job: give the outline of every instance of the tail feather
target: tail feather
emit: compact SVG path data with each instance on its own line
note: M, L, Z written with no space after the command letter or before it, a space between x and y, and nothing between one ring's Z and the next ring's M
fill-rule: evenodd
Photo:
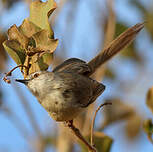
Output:
M87 75L90 75L94 73L96 69L113 57L115 55L124 48L128 46L135 38L136 36L141 30L144 26L144 23L139 23L132 27L127 29L125 32L120 35L107 46L109 47L107 47L102 51L94 58L89 62L88 63L89 67L91 68L91 72Z

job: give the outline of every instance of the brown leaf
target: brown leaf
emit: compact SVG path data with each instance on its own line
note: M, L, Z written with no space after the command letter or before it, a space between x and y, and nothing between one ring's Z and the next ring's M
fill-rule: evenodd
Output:
M7 58L6 53L2 44L3 44L3 42L7 39L6 35L0 32L0 70L4 70L5 68Z
M136 136L140 133L141 127L141 123L142 121L140 116L136 114L128 118L125 128L127 136L131 139L134 139L136 137L138 137Z
M46 53L46 54L45 53L42 57L38 57L38 54L33 55L30 61L31 66L29 70L29 74L30 74L37 71L42 71L47 70L49 65L50 65L50 63L52 60L52 55ZM46 59L45 56L45 54L46 55ZM48 62L47 60L48 57Z
M32 35L42 30L41 28L37 26L33 23L27 19L25 19L21 25L19 27L20 32L25 35L25 36L29 38L33 36Z
M46 30L42 30L36 33L32 36L35 41L36 46L36 50L41 51L39 52L43 51L47 53L53 53L57 47L58 43L58 40L56 39L50 39L49 36L49 32Z
M153 114L153 87L149 89L147 94L146 103L148 107L152 112Z
M152 11L148 11L146 10L144 14L145 20L147 21L146 24L146 31L147 29L149 36L150 34L152 41L153 39L153 25L152 21L153 15L153 11L151 10Z
M111 102L112 104L112 106L106 106L103 111L104 111L104 117L105 115L104 124L107 125L108 125L112 123L117 121L126 120L135 114L135 113L134 109L130 106L120 101L122 100L116 99L109 99L105 101L107 102Z
M56 3L52 0L48 0L47 2L42 2L37 0L37 1L32 2L30 6L30 16L29 18L24 20L22 24L18 27L14 25L8 30L9 40L7 41L3 44L5 48L8 53L14 60L18 65L21 64L27 67L29 67L29 70L23 68L24 72L24 76L25 78L27 74L30 74L34 72L42 70L42 71L47 69L52 62L53 58L53 53L56 48L58 44L58 40L56 39L52 39L53 37L53 32L49 24L48 18L56 7Z
M13 25L8 31L8 36L9 40L14 40L21 44L21 45L25 50L27 48L29 40L28 39L25 35L20 32L16 25Z

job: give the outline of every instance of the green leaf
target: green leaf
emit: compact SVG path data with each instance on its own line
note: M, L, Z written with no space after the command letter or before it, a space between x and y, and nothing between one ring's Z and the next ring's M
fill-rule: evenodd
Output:
M111 146L113 142L113 139L101 132L94 132L94 143L95 147L97 150L97 152L110 152ZM87 152L88 151L86 146L85 145L81 143L80 145L81 147L81 152ZM89 136L86 138L88 139L91 137Z
M124 23L118 22L117 21L115 33L115 37L119 36L120 34L121 33L122 33L127 30L128 26L127 27Z
M153 87L149 89L147 94L146 103L148 107L152 112L153 114Z
M53 1L55 0L49 0L46 2L45 3L38 0L35 1L34 0L30 6L30 15L29 20L36 25L42 29L44 29L48 31L49 31L51 39L52 37L53 39L54 35L53 30L51 29L48 19L49 17L56 8L57 7L55 2Z
M20 45L17 41L13 40L6 40L3 44L4 47L7 52L17 64L17 65L24 64L25 59L26 55L25 57L25 53L23 49L23 47L22 49Z
M152 120L150 119L146 120L145 120L143 124L143 128L146 133L148 134L152 134L153 132L153 127Z
M147 134L148 138L152 144L153 142L152 136L153 132L153 124L151 119L147 119L149 120L145 120L143 124L143 129L146 134Z

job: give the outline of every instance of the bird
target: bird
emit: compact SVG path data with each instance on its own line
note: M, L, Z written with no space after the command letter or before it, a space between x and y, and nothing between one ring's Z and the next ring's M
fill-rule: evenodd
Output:
M87 107L96 100L97 97L105 90L105 86L101 83L98 82L87 76L85 75L90 71L90 67L82 60L76 58L72 58L67 60L60 65L55 68L52 72L46 71L39 71L27 76L27 78L23 80L15 80L17 81L25 84L28 88L38 100L40 104L44 107L52 118L57 121L68 121L73 119Z
M105 89L105 85L93 79L91 76L96 70L98 68L107 61L132 42L132 41L140 30L144 27L144 23L140 23L128 29L122 34L118 37L107 47L102 51L95 57L90 61L88 63L80 59L76 58L72 58L68 59L53 69L51 72L47 71L37 71L29 75L24 79L16 79L16 81L25 84L27 87L37 99L39 103L43 106L52 118L56 121L70 121L77 117L81 112L91 104L103 93Z

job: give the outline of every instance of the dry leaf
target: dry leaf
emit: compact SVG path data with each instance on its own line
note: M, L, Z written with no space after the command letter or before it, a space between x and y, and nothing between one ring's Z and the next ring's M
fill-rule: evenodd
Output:
M29 71L26 70L28 69L24 69L24 73L29 74L34 73L32 72L47 70L47 69L52 62L53 58L53 53L55 50L58 44L58 40L56 39L51 39L52 36L53 38L53 32L49 24L48 18L49 16L53 11L56 7L56 3L52 0L48 0L50 1L44 3L40 1L35 1L31 3L30 10L30 15L29 19L25 19L22 24L18 27L14 24L8 31L9 40L5 41L3 45L8 53L14 60L18 65L21 64L26 66L29 67Z
M53 53L55 49L56 49L58 44L58 40L56 39L51 39L49 38L49 34L47 30L41 30L41 31L36 33L31 37L35 40L36 48L38 51L43 51L47 53Z
M153 114L153 87L151 88L150 88L147 94L147 96L146 103L148 107L152 112Z
M27 37L19 31L18 27L16 25L12 25L14 26L11 26L11 28L9 28L8 32L8 36L9 40L14 40L18 42L22 47L24 49L26 49L29 41Z
M136 114L128 118L128 120L127 120L125 128L127 136L131 139L133 139L140 133L141 127L141 121L142 123L141 118L139 115Z
M0 32L0 70L4 70L6 65L6 62L7 58L6 53L2 44L3 44L3 42L7 39L6 35Z
M29 38L33 36L31 35L33 35L38 32L42 30L42 29L27 19L25 19L21 25L19 27L20 32L25 35L25 36Z
M105 118L104 120L104 124L108 125L114 122L122 120L126 120L135 114L135 113L134 109L130 106L125 104L118 99L108 99L110 100L106 100L106 102L111 102L112 104L112 106L106 106L103 111L104 113Z

